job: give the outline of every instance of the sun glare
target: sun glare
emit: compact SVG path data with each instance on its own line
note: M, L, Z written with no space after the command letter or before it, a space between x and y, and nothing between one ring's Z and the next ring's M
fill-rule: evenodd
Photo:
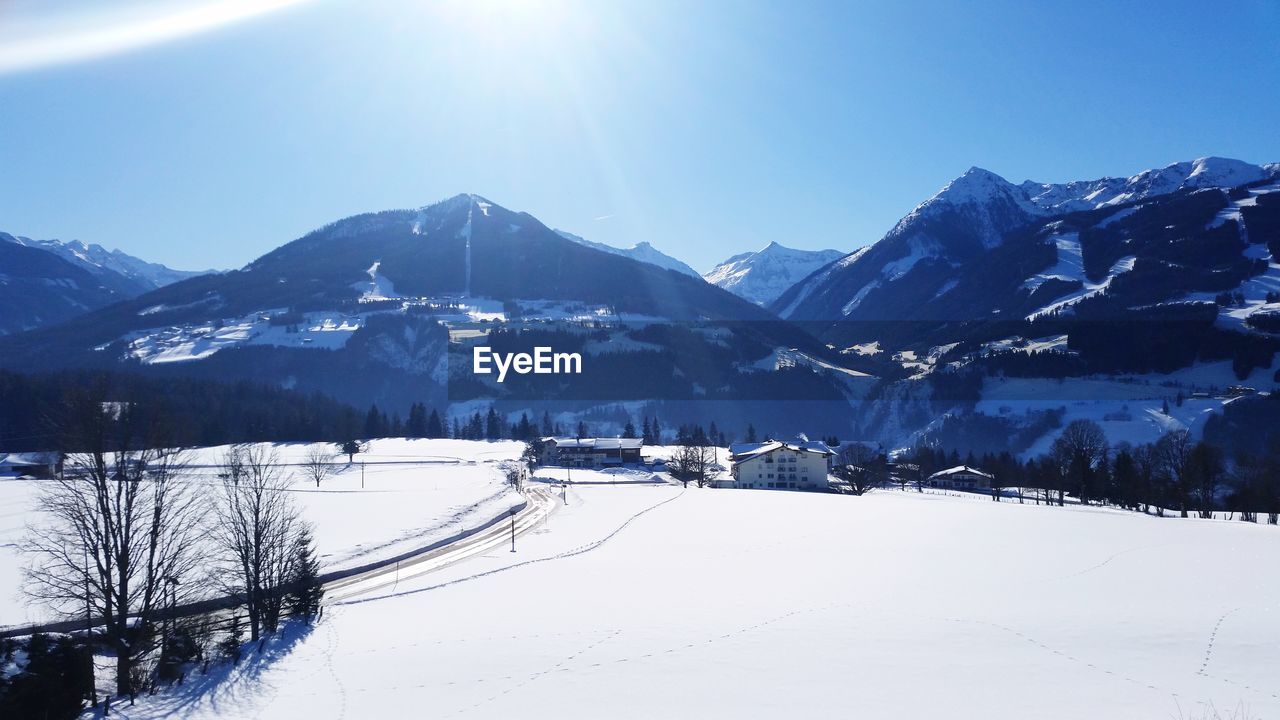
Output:
M206 0L199 2L168 3L147 9L124 3L107 10L85 11L37 18L3 18L7 21L0 25L0 73L4 73L84 60L127 51L192 35L312 0Z

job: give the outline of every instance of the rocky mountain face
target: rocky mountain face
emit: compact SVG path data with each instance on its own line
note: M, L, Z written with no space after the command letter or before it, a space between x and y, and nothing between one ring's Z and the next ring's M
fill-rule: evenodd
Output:
M846 255L838 250L797 250L772 242L762 250L734 255L718 265L703 276L706 281L761 306L768 306L787 290L820 268Z

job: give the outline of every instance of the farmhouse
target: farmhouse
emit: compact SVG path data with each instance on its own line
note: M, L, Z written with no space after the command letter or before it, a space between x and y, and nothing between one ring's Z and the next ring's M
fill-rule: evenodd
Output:
M641 463L642 439L626 438L563 438L549 437L543 439L542 464L553 466L597 468Z
M6 455L0 454L0 476L24 476L40 478L53 478L60 469L61 463L57 455L50 453L15 453Z
M994 476L983 471L962 465L935 472L926 479L930 487L957 489L990 489Z
M734 444L730 447L732 467L731 471L732 481L719 486L746 489L770 489L825 490L828 486L828 474L834 453L824 442L810 441L802 437L790 442L772 440L761 443Z

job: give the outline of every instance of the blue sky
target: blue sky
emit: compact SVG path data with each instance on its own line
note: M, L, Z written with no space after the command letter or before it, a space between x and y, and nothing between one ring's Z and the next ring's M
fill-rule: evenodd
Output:
M899 217L971 165L983 166L1012 180L1058 181L1125 174L1207 154L1280 162L1280 3L1126 2L896 2L892 3L632 0L315 0L166 40L156 31L87 59L53 41L114 28L159 27L176 12L207 12L208 0L121 3L104 15L101 3L0 0L0 81L0 230L41 238L82 239L182 268L235 267L322 224L358 212L420 205L468 191L594 240L622 246L645 240L703 270L729 255L776 241L793 247L851 249L877 240Z

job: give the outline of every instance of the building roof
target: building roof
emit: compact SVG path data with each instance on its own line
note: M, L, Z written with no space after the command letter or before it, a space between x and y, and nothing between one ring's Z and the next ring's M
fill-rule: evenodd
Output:
M820 441L798 440L794 442L787 442L772 440L761 443L739 443L730 445L731 461L740 462L778 450L785 449L797 452L806 452L827 455L834 454L830 447Z
M994 479L994 475L986 472L963 465L961 465L936 472L929 476L929 479L945 477L960 474L972 474L990 479Z
M561 438L551 437L543 440L552 443L559 449L607 450L632 449L637 450L643 448L643 440L635 438L579 438L565 437Z
M13 453L9 454L0 454L0 464L11 466L42 466L54 464L55 458L46 453Z

